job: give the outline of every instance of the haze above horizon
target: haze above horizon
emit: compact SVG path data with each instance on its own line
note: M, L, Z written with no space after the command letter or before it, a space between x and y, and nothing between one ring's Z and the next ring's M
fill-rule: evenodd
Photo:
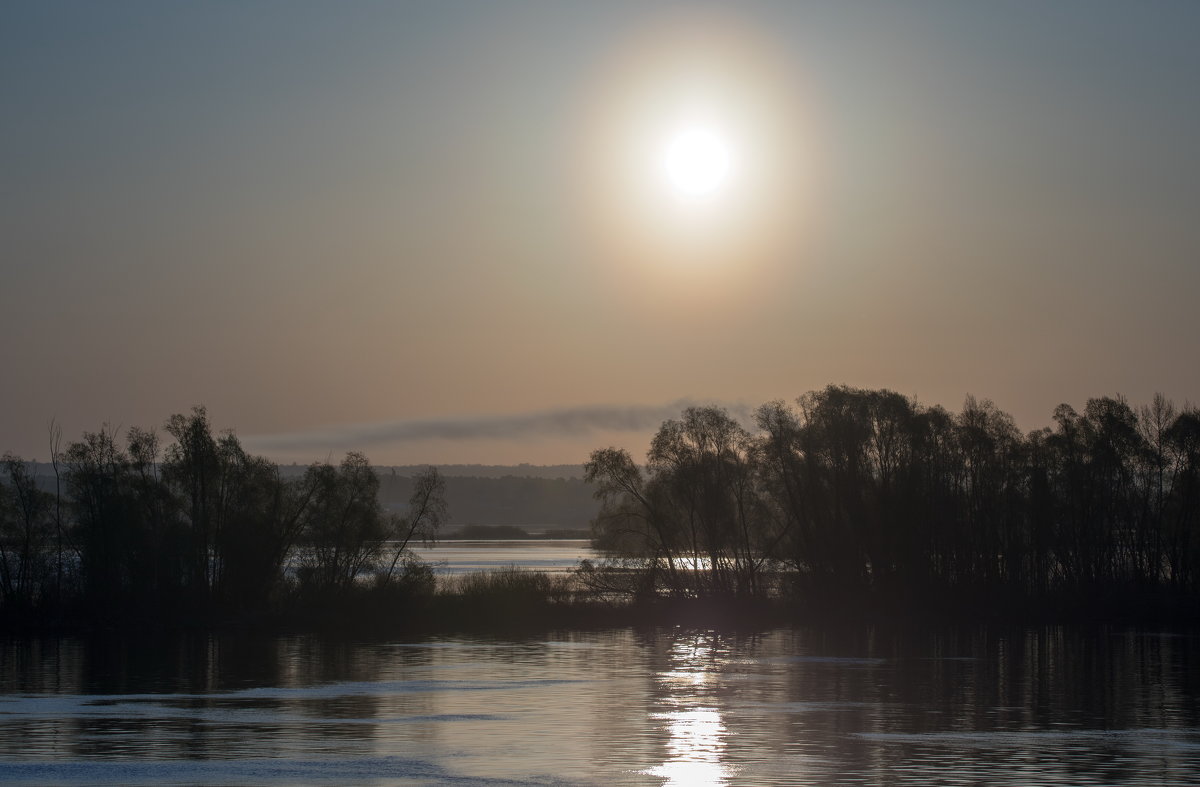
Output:
M13 2L0 6L0 325L6 338L0 346L0 450L45 460L51 418L71 441L103 424L153 427L197 404L272 460L305 462L360 449L375 463L577 464L605 443L640 449L659 422L686 403L722 403L741 410L836 383L894 390L956 411L967 393L991 399L1027 430L1048 424L1056 404L1121 393L1138 405L1160 390L1180 404L1200 400L1196 295L1200 290L1200 91L1200 4L1071 0L977 5L911 0L868 7L844 3L524 2L176 4Z

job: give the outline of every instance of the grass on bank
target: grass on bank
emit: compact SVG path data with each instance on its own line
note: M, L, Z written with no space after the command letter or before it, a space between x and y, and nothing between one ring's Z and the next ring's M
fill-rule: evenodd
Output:
M395 630L427 632L528 632L537 630L662 625L728 629L759 629L792 624L866 624L890 626L949 623L1001 623L1019 625L1074 623L1195 624L1200 618L1200 607L1192 600L1115 588L1102 592L1063 593L1041 599L1001 596L986 592L911 596L865 592L817 592L782 583L768 596L740 597L715 594L673 596L639 592L644 586L635 571L604 572L585 565L572 571L549 573L514 567L437 576L427 564L419 581L409 578L406 586L365 583L344 597L324 599L324 603L294 605L279 619L296 630L339 630L378 633Z
M933 623L999 623L1022 625L1069 623L1175 624L1194 626L1200 619L1200 605L1195 600L1116 588L1101 592L1058 593L1051 598L1032 599L966 592L917 597L894 594L818 591L780 582L768 596L741 597L713 594L671 595L646 591L646 583L635 570L584 564L572 571L549 573L515 567L448 575L437 574L429 564L414 560L400 573L387 578L378 575L336 590L315 587L293 578L279 586L268 607L230 607L194 614L182 611L67 609L52 617L38 614L0 618L0 630L55 630L71 632L155 629L244 630L377 636L395 633L526 633L549 630L663 625L733 630L759 630L784 625L864 624L900 627Z

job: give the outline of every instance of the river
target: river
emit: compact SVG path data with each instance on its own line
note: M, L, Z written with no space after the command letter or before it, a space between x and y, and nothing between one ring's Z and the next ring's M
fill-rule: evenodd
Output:
M574 568L584 559L597 557L588 540L525 539L521 540L442 540L431 546L418 546L413 551L432 566L437 574L452 574L514 567L553 573L562 573Z
M0 782L7 784L428 785L582 784L1009 785L1188 785L1200 783L1200 642L1193 633L1107 628L998 629L980 626L886 633L872 628L781 628L748 635L672 628L560 632L519 640L462 637L391 641L343 641L304 636L19 637L0 640Z

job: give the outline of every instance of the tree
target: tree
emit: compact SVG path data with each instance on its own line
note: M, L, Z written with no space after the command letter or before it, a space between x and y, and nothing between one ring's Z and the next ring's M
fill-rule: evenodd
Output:
M338 591L350 588L364 571L373 566L381 551L383 542L389 531L378 497L379 478L362 453L350 452L337 468L326 463L309 467L307 483L313 486L311 501L305 510L303 532L305 551L302 561L302 579L313 588Z
M597 484L596 496L603 502L601 513L594 524L595 543L612 556L643 561L644 592L650 592L662 576L671 594L754 594L762 592L762 571L770 556L766 545L779 538L761 492L756 467L756 445L746 430L719 407L691 407L680 418L665 421L651 442L645 477L626 451L611 448L595 451L585 467L587 481Z
M1165 435L1174 467L1172 484L1166 505L1166 527L1168 578L1171 585L1178 590L1195 591L1198 577L1196 567L1200 560L1200 540L1196 535L1200 527L1200 409L1188 408L1179 414Z
M211 598L217 566L213 559L213 543L219 537L217 533L218 478L221 470L216 441L212 435L206 409L197 405L190 416L175 414L168 419L166 430L176 441L167 450L163 473L164 477L181 500L188 527L189 552L188 582L198 602L207 605Z
M391 529L393 557L381 580L385 583L391 582L399 561L404 560L406 567L411 566L413 556L408 546L415 539L427 545L435 541L440 527L446 516L445 481L435 467L429 467L414 479L414 488L409 500L409 509L406 516L393 519Z
M647 466L653 485L666 503L659 508L668 513L669 531L676 540L676 551L685 553L696 569L702 556L708 567L703 571L691 571L697 591L727 594L757 594L760 590L761 571L766 559L764 547L768 539L766 513L759 494L754 464L754 446L749 433L721 407L688 407L678 419L665 421L651 442ZM708 588L701 587L701 581L707 581Z
M97 432L84 432L82 440L69 445L66 452L67 483L76 529L76 543L85 600L100 614L111 616L126 608L129 602L132 573L131 557L135 551L134 542L135 520L133 516L129 472L129 456L117 445L115 433L105 425Z
M585 466L585 481L596 486L594 497L601 501L601 510L592 524L593 546L611 558L634 561L640 581L636 593L651 594L655 592L660 576L665 578L669 592L682 593L686 589L677 551L676 538L671 531L659 490L647 483L640 468L634 462L627 450L611 448L594 450Z
M264 607L282 580L305 523L303 517L316 491L315 478L309 474L286 482L281 476L277 466L265 459L247 454L233 433L226 433L217 440L219 474L216 539L214 543L214 557L217 597L221 603L238 609Z
M65 532L65 524L63 513L62 479L60 469L62 454L62 431L57 421L52 419L48 425L51 465L54 475L54 517L55 561L54 602L56 606L61 606L63 594Z
M27 464L18 457L6 453L1 461L6 482L0 485L0 601L6 609L29 610L41 602L47 590L49 575L49 549L54 533L53 497L39 488Z

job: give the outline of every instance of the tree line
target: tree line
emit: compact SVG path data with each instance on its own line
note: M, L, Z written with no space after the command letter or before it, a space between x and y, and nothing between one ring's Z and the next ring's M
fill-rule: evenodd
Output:
M0 611L11 617L34 614L86 615L97 619L191 617L278 607L282 597L328 599L351 593L365 585L401 592L415 584L432 585L432 576L407 547L434 539L446 513L444 481L434 467L416 477L406 515L388 514L378 501L380 478L361 453L348 453L339 464L313 463L302 474L285 477L274 463L246 452L233 432L214 433L205 408L196 407L187 415L175 414L166 422L167 445L154 429L130 428L123 436L106 426L63 448L59 429L51 427L52 492L31 473L29 464L10 454L3 456L0 489Z
M1011 417L988 402L969 397L957 415L890 391L831 386L801 396L793 405L775 400L758 408L750 431L718 407L692 407L660 426L641 467L621 448L594 450L585 472L603 506L593 525L594 545L611 558L605 566L586 566L591 583L646 595L797 595L811 599L868 596L876 598L1018 600L1129 598L1195 598L1200 587L1200 410L1177 407L1159 394L1150 405L1134 409L1123 397L1090 399L1081 413L1064 403L1054 411L1053 426L1022 434Z

